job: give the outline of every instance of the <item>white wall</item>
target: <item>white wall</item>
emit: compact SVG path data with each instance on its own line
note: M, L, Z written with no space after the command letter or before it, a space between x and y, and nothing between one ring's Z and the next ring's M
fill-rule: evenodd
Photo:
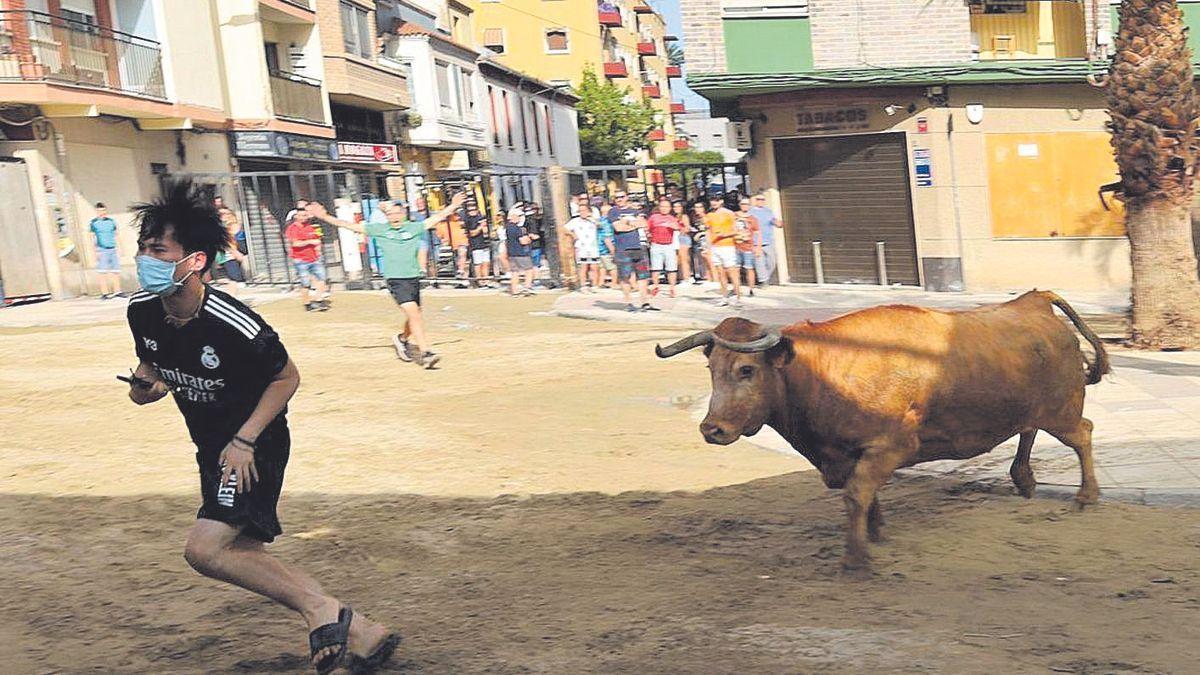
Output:
M486 121L489 159L496 164L513 167L577 166L581 163L577 115L574 107L545 94L536 97L540 116L542 105L550 105L553 128L554 148L553 156L549 151L548 131L543 119L539 119L538 130L541 143L541 152L531 136L529 152L525 151L520 140L521 117L517 105L523 105L528 110L530 96L528 92L519 95L516 87L506 82L484 77L485 85L490 85L495 90L496 122L500 129L500 145L493 144L494 132L489 98L485 86L481 99L483 105L480 112ZM514 134L517 140L513 148L508 148L501 91L507 91ZM529 135L533 133L533 126L531 121L528 126Z

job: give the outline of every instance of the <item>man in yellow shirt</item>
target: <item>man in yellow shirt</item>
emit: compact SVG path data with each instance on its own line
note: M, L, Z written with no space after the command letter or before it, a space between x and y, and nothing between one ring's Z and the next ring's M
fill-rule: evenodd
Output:
M719 306L731 306L741 309L741 287L739 258L737 248L739 234L736 228L736 218L734 213L725 207L723 197L717 193L709 197L710 208L705 220L708 231L709 242L711 246L713 262L718 274L726 276L733 289L733 300L731 304L728 296L723 296Z

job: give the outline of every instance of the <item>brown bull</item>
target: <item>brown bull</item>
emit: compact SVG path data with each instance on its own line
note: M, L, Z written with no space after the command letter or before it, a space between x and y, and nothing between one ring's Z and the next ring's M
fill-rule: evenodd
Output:
M698 333L655 351L663 359L702 345L708 358L713 391L709 410L699 428L708 442L725 445L770 425L819 470L828 488L843 488L849 519L844 565L849 569L867 566L867 540L879 541L882 518L876 493L896 469L934 460L970 458L987 452L1014 435L1021 436L1010 474L1022 496L1031 497L1036 485L1028 460L1037 430L1042 429L1076 451L1081 464L1082 484L1075 498L1079 505L1096 503L1099 493L1092 462L1092 422L1082 416L1086 384L1096 384L1109 369L1107 354L1098 337L1063 299L1053 293L1032 291L1004 304L953 313L908 306L883 306L856 312L824 323L798 323L777 332L741 318L728 318L713 330ZM1072 330L1054 314L1054 305L1063 311L1094 349L1096 358L1089 367Z

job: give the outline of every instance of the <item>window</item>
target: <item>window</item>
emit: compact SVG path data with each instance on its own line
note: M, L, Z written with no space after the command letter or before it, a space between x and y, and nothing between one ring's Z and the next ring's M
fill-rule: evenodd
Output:
M530 149L528 134L528 121L526 113L526 108L523 101L518 97L518 111L520 115L520 119L522 142L522 147L527 153Z
M463 118L475 119L475 101L472 80L473 71L462 69L456 66L455 68L458 72L460 85L459 88L459 113Z
M500 146L500 135L497 115L496 112L496 99L494 87L491 85L487 85L487 90L490 120L492 129L492 143L496 146Z
M269 73L275 73L280 71L278 52L278 43L268 42L264 44L265 59Z
M506 131L507 143L510 149L515 147L515 141L513 132L511 114L509 100L507 91L502 90L501 93Z
M546 130L548 151L551 156L555 155L553 131L553 121L551 115L551 109L549 105L543 104L543 112Z
M347 2L341 2L340 7L344 48L346 53L366 58L372 58L374 40L370 30L369 16L367 10Z
M484 47L498 54L505 54L504 33L503 28L488 28L484 30L483 43Z
M569 53L569 43L566 29L560 28L552 28L546 30L545 36L546 48L546 53Z
M444 111L453 111L454 107L454 100L450 68L449 64L439 61L435 61L436 81L440 107Z
M533 137L535 141L537 153L542 154L542 146L539 120L535 101L531 100L529 103L530 115L532 119L533 131Z

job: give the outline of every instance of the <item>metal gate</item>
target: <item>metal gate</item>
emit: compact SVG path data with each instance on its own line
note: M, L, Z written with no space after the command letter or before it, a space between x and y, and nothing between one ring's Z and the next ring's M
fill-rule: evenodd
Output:
M298 283L284 236L287 220L298 200L317 201L338 217L346 220L371 219L381 200L405 200L416 216L441 209L455 192L466 191L474 197L494 236L495 228L504 226L504 212L517 202L538 206L532 216L543 229L550 281L557 284L562 275L557 253L557 232L553 219L543 215L549 210L541 207L548 197L546 174L541 169L517 173L474 171L443 171L435 175L376 171L281 171L175 174L167 178L187 176L204 186L237 214L246 234L250 271L248 283L290 285ZM355 235L339 233L339 228L322 226L323 253L330 280L354 287L371 287L373 279L379 279L379 253L371 241L362 241ZM460 250L466 243L462 229L452 222L427 232L428 254L426 275L432 285L460 285L478 281L473 265L463 265ZM497 279L503 272L494 255L492 272L484 279Z
M24 161L6 159L0 162L0 222L0 306L4 297L43 296L51 292L30 191L29 177Z
M750 186L746 165L742 163L712 164L600 165L567 168L570 195L585 193L611 203L614 192L620 190L648 204L662 197L689 202L705 201L709 195L718 194L729 196L735 193L750 194Z
M902 133L875 134L776 140L774 148L786 234L788 265L792 282L900 285L919 285L915 235L905 137Z

